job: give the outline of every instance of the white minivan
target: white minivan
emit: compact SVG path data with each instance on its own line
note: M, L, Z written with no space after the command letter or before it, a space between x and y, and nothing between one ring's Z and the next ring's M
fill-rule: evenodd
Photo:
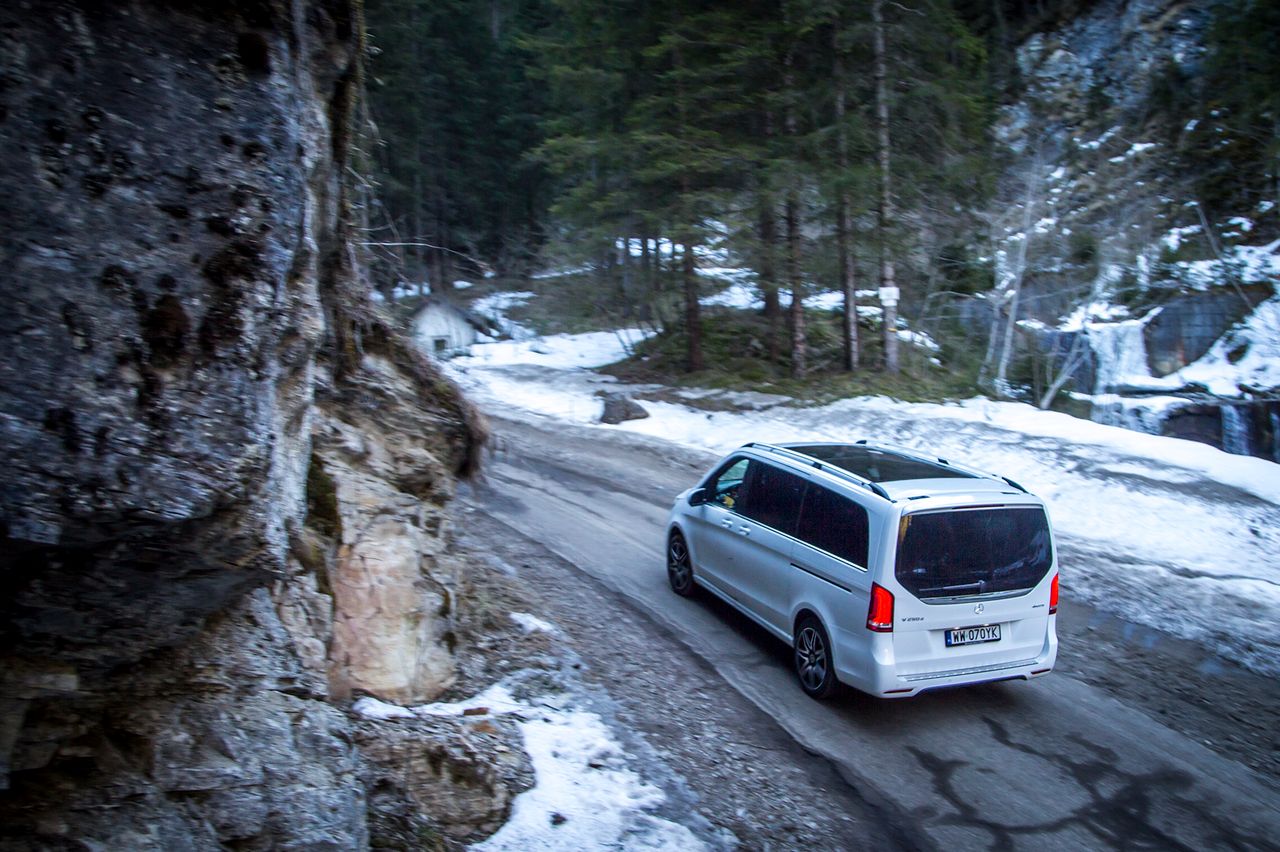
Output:
M887 699L908 697L930 689L1046 675L1056 663L1057 556L1044 503L1013 481L906 451L861 443L747 444L721 460L700 484L679 495L670 513L667 540L668 577L673 591L686 596L702 586L793 647L796 672L804 692L819 699L830 695L838 682Z

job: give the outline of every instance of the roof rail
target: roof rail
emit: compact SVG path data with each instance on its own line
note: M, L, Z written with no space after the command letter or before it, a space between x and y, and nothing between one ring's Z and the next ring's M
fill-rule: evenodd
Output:
M866 488L887 501L893 502L888 493L884 488L874 481L858 475L837 466L831 465L800 452L770 444L758 442L749 442L743 447L752 447L772 452L787 457L838 477L851 481Z

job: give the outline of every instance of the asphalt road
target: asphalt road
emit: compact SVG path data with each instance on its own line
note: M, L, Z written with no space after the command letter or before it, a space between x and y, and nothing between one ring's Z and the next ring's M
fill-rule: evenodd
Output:
M1100 661L1069 646L1093 635L1096 617L1071 623L1071 599L1065 596L1060 626L1065 650L1058 672L1032 683L1012 682L934 693L903 701L884 701L847 690L828 702L811 701L795 684L787 649L707 595L686 601L667 587L663 554L665 520L673 495L693 482L713 460L703 454L629 434L549 422L532 424L496 418L497 448L469 502L495 520L532 539L622 596L716 669L726 690L735 689L769 715L807 751L829 761L848 784L884 818L887 845L928 849L1120 848L1125 849L1280 849L1280 789L1267 761L1259 772L1242 763L1255 749L1276 749L1270 719L1251 719L1248 740L1214 748L1208 732L1228 734L1233 696L1217 694L1224 683L1251 693L1252 717L1264 706L1273 721L1279 684L1265 678L1235 672L1224 682L1191 669L1173 644L1167 653L1147 642L1136 651L1123 645L1135 636L1129 629L1099 631L1098 653L1115 657ZM1180 678L1178 689L1170 692L1160 680Z

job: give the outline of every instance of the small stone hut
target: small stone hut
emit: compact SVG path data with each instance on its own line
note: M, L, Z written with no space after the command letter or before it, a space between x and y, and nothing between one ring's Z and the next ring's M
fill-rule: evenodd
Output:
M471 344L476 342L478 331L484 331L482 325L464 311L445 301L438 299L428 299L416 312L412 319L412 333L421 348L433 357L446 358L461 354L466 354Z

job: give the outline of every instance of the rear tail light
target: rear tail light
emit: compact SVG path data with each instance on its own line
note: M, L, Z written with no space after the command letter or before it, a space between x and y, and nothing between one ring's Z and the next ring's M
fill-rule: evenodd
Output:
M866 628L875 632L893 632L893 621L894 599L892 594L884 588L873 582Z
M1059 595L1059 575L1055 574L1051 584L1051 590L1049 606L1049 613L1054 614L1057 612Z

